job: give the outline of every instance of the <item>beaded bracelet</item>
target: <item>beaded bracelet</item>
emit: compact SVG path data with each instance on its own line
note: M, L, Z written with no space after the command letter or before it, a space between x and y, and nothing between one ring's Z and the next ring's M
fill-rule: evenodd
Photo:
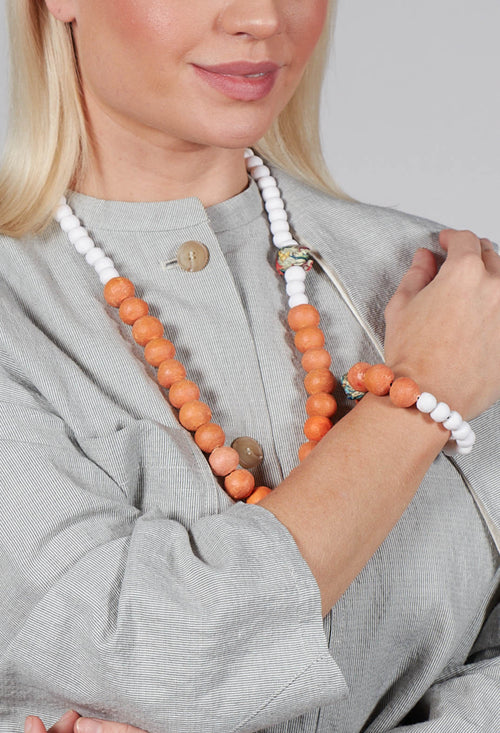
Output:
M428 415L437 423L442 424L445 429L451 431L451 440L456 441L456 447L446 447L444 452L449 455L455 454L466 455L470 453L476 440L476 436L470 425L458 412L453 410L444 402L438 402L435 396L428 392L422 392L415 381L407 377L401 377L395 378L394 372L385 364L371 365L365 362L358 362L342 377L341 384L348 398L354 400L359 400L368 392L380 396L389 395L391 402L398 407L410 407L414 405L421 412Z

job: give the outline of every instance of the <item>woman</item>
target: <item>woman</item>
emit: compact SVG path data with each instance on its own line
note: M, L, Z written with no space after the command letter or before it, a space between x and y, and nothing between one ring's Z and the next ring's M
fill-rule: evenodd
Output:
M445 230L438 238L447 256L439 271L432 251L440 251L434 224L332 197L314 156L315 126L311 123L332 6L325 0L167 0L104 2L100 0L26 0L11 4L17 111L1 180L2 267L2 453L4 592L2 668L4 725L13 730L33 711L49 724L70 706L82 714L119 719L150 731L351 731L455 730L473 718L478 730L492 731L499 689L494 600L498 584L498 552L493 542L499 509L497 494L500 376L500 261L489 241ZM338 421L329 431L334 386L322 344L323 332L333 354L332 368L367 393L353 410L337 388ZM283 278L275 271L273 245L292 247L284 206L294 233L318 249L326 269L304 276L311 254L280 248ZM258 492L259 505L233 502L253 491L248 473L236 468L252 463L257 484L276 488ZM301 359L312 398L306 430L309 441L296 468L306 410ZM386 312L385 367L349 369L356 362L381 362L384 306L395 291ZM386 392L397 379L419 402L417 408ZM272 163L275 180L246 146L252 145ZM460 453L451 460L442 453L451 432ZM349 295L330 282L334 266ZM60 725L79 727L73 713Z

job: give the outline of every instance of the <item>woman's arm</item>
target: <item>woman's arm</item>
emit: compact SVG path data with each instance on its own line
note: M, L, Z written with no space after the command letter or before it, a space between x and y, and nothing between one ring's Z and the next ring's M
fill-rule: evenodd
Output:
M389 399L366 395L360 404L331 430L310 455L261 505L272 512L290 531L315 576L321 591L324 614L332 607L387 535L410 501L428 468L447 440L449 433L416 410L393 407ZM448 251L447 259L437 276L433 255L425 250L419 250L387 309L386 360L398 376L410 376L425 390L430 391L469 419L478 415L500 397L499 368L500 352L500 259L489 243L467 232L444 231L439 240Z

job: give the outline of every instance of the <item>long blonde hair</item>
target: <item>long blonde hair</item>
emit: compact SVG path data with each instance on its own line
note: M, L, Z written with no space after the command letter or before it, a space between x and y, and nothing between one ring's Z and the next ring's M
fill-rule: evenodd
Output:
M40 231L50 222L53 209L61 196L84 171L89 158L89 142L77 65L70 25L54 19L47 9L44 0L7 0L11 58L11 101L9 124L0 176L0 233L15 237ZM321 151L319 129L320 94L336 12L337 0L330 0L327 21L321 37L295 94L256 148L269 161L318 188L342 196L342 192L333 184Z

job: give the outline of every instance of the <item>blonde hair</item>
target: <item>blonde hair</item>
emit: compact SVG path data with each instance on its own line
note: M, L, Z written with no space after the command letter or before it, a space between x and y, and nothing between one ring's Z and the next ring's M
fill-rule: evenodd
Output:
M50 222L53 210L61 196L82 175L89 157L89 142L77 65L70 25L56 20L47 10L44 0L7 0L11 56L11 103L8 130L0 176L0 232L15 237L40 231ZM321 88L336 11L336 0L330 0L327 23L299 86L293 97L263 139L255 146L266 159L320 189L342 196L342 192L333 183L322 155L319 132L319 109Z

